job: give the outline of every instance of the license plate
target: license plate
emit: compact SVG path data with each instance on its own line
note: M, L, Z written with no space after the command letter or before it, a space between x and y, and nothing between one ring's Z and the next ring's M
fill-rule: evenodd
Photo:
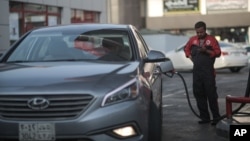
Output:
M19 126L19 141L54 141L55 139L55 128L54 124L50 123L20 123Z

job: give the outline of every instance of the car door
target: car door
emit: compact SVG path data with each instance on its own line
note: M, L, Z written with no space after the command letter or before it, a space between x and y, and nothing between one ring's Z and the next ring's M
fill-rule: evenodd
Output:
M160 70L159 63L147 62L148 63L143 63L143 77L146 79L150 86L152 91L152 96L153 100L159 109L161 105L162 91L162 83ZM135 31L135 35L137 40L138 47L140 54L141 58L144 59L146 58L149 51L149 49L146 43L141 35L138 31Z

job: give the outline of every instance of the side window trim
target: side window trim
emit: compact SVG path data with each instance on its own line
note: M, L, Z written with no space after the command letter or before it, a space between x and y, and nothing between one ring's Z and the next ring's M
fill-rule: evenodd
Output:
M138 42L138 47L140 51L141 49L140 54L142 58L146 58L148 52L147 47L142 37L139 35L137 30L135 30L135 35Z

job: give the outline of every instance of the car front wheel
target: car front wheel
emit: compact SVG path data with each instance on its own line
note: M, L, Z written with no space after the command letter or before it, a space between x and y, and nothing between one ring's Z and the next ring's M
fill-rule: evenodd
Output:
M236 73L240 71L242 68L243 67L232 67L230 68L229 68L232 73Z

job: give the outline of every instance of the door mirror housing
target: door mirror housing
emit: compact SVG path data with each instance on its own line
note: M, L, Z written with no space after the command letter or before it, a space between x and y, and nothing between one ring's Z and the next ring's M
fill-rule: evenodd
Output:
M167 59L164 53L160 51L154 50L150 50L148 54L146 59L143 60L146 62L162 62L167 60Z

